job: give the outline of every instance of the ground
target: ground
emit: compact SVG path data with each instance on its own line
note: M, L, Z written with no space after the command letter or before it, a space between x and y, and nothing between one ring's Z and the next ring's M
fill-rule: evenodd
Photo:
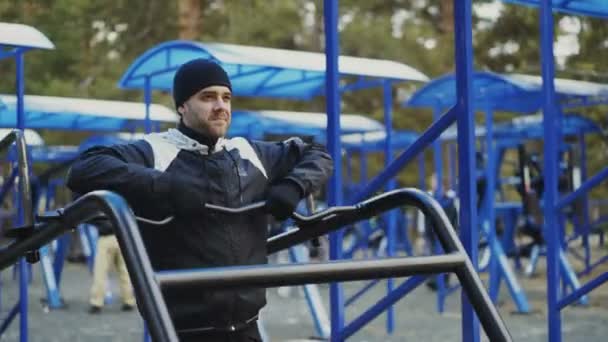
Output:
M66 341L142 341L143 322L135 312L126 313L120 311L120 303L117 298L98 315L88 315L88 292L92 278L83 264L67 264L61 288L68 307L62 310L46 311L39 301L44 292L37 267L29 292L29 341L37 342ZM439 314L436 310L436 295L425 286L421 286L396 305L396 327L393 335L386 335L384 314L352 337L350 341L460 341L460 330L459 295L451 295L448 300L445 313ZM293 341L310 339L315 333L302 291L297 288L292 288L289 295L279 295L278 289L268 290L269 304L262 312L263 322L271 341ZM501 294L500 311L515 341L547 341L547 332L544 276L540 268L538 277L530 279L521 276L522 284L528 295L534 313L524 315L512 313L514 307L505 289ZM608 289L600 287L590 297L591 304L585 307L577 306L570 307L563 311L563 341L605 341L608 334ZM2 276L2 317L6 316L11 305L16 302L17 290L10 271L3 271ZM347 310L347 322L380 298L385 289L385 283L380 283ZM1 341L18 341L19 321L15 320L2 337ZM362 282L352 282L345 285L347 296L360 288ZM328 285L319 285L327 305Z

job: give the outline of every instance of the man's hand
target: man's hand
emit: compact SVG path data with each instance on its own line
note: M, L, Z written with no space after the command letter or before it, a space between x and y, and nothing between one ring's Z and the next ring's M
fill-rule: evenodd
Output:
M271 214L279 221L283 221L290 217L296 208L297 205L303 196L300 188L294 181L286 180L274 185L269 189L266 200L266 209Z

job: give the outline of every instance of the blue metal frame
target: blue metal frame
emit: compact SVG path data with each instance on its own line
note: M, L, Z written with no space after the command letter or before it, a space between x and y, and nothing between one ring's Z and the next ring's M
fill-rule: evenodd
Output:
M458 88L458 103L439 119L415 142L393 161L361 191L351 200L358 201L367 197L384 185L407 163L418 155L450 125L458 120L459 170L474 170L474 124L471 104L472 58L471 1L465 1L454 1L456 68L456 73ZM326 86L328 121L328 148L335 159L340 160L339 142L336 135L339 124L337 116L339 112L339 97L337 71L337 54L338 46L337 23L338 8L337 1L325 0L324 5L327 65ZM405 293L414 288L423 281L423 277L413 277L399 288L390 292L388 296L357 318L344 329L344 300L340 288L333 284L330 290L332 313L332 334L331 341L340 341L350 336L370 320L382 312ZM460 219L461 225L461 238L468 253L475 265L477 257L476 213L474 187L474 172L459 172L461 202ZM464 341L479 341L479 324L469 302L463 293L462 304L462 332ZM339 204L341 187L340 178L341 172L340 163L336 163L337 168L331 181L330 192L330 205ZM339 258L341 249L340 236L331 235L330 240L330 257L335 260Z
M392 108L393 104L392 87L390 80L385 80L383 84L384 122L386 129L385 147L384 156L385 166L388 167L394 155L392 140L393 129L392 126ZM397 223L397 217L398 211L392 210L385 215L386 223L386 257L393 257L395 254L396 235ZM394 306L387 307L387 315L386 328L388 333L392 334L394 330L395 320ZM387 192L396 189L396 182L393 177L387 183L385 188ZM394 287L394 279L388 277L387 282L387 293L390 293Z
M558 181L558 144L561 134L559 130L561 117L561 112L555 105L556 98L554 81L555 73L555 64L553 52L554 24L551 0L540 0L541 59L543 84L544 148L544 186L545 192L544 201L545 238L547 247L547 277L548 319L549 341L558 342L562 340L561 331L561 318L560 309L588 292L599 284L608 280L605 274L572 293L560 302L560 289L561 273L559 268L563 266L565 257L561 247L560 234L562 222L559 218L559 211L561 207L580 195L585 193L602 178L606 177L606 172L602 172L588 181L579 189L572 194L562 199L559 198Z
M455 66L457 90L457 101L456 108L458 112L458 118L457 122L458 134L459 175L460 216L459 214L460 238L475 268L477 267L478 254L477 256L478 237L476 219L477 215L475 196L475 188L476 180L475 173L470 171L475 169L475 128L472 95L473 52L472 45L472 5L470 0L465 1L454 1L455 44ZM462 315L462 335L463 341L479 342L479 322L468 299L463 291L461 297L462 305L461 309Z
M335 160L341 160L340 135L340 122L339 118L340 110L339 73L338 61L339 51L339 36L337 31L338 17L338 2L334 0L324 0L323 5L325 30L326 76L326 108L328 124L327 131L327 147L330 154ZM344 293L340 283L330 283L331 334L330 341L334 342L341 341L340 334L344 326L345 319L344 314ZM342 163L338 162L334 164L334 171L329 183L328 206L342 205ZM339 230L331 233L329 237L330 260L341 260L342 234Z

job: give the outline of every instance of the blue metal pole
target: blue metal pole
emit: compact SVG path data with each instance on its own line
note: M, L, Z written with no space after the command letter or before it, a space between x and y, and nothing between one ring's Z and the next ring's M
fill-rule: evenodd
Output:
M453 142L448 144L449 152L449 163L450 167L449 171L450 177L450 186L452 190L455 190L457 186L456 169L457 171L456 160L456 146Z
M490 246L496 242L495 219L495 194L496 182L495 177L496 173L495 170L498 166L495 161L495 149L493 143L493 111L489 107L486 111L485 123L486 129L486 148L487 158L485 175L486 179L485 208L486 216L484 224L484 229L487 233L487 238L490 243ZM497 298L500 286L500 276L497 260L498 256L493 253L491 255L489 270L490 274L490 296L494 302Z
M433 152L435 171L435 176L436 186L434 190L433 188L435 198L440 198L442 195L444 190L443 187L443 164L441 140L440 138L436 138L433 143ZM433 120L434 122L438 121L441 116L441 107L435 105L433 112Z
M424 191L426 190L426 172L425 161L425 157L424 153L422 153L418 156L418 160L419 180L419 188Z
M582 231L583 235L582 240L585 251L584 259L585 257L585 266L586 270L588 270L591 264L591 252L589 244L590 225L589 208L589 198L588 194L585 194L582 201L583 205L582 222L583 227ZM581 185L587 180L586 149L586 145L585 136L582 132L577 136L579 137L580 157L580 167Z
M388 167L393 158L394 153L392 143L392 106L393 102L392 91L392 85L390 81L386 80L383 84L384 114L384 122L386 129L385 152L385 167ZM387 229L386 233L387 243L387 256L391 257L395 255L396 225L396 210L391 210L386 214L387 224ZM394 306L387 307L387 319L386 326L388 334L392 334L394 330ZM396 188L396 182L393 176L387 183L386 188L387 192ZM390 294L394 287L394 279L390 278L387 281L387 291Z
M28 268L24 258L21 258L18 263L19 273L19 296L20 340L22 342L26 342L28 339L28 299L27 295L28 279ZM24 85L24 56L22 52L18 52L15 57L16 65L16 93L17 101L16 105L17 113L17 128L23 130L25 126L24 99L25 88ZM18 209L18 226L20 226L24 223L26 214L20 203L22 195L20 191L17 197Z
M456 74L458 118L457 118L459 157L459 169L460 225L460 237L474 267L477 268L478 253L477 249L478 235L476 219L477 215L475 193L475 149L474 118L472 104L472 62L473 58L472 41L472 5L470 0L454 1L455 45L455 68ZM479 322L467 297L463 291L462 296L462 333L463 341L479 342Z
M23 130L25 127L24 99L24 57L23 53L19 52L15 55L16 69L16 96L17 124L17 128Z
M367 160L368 160L367 156L367 152L361 149L360 154L360 179L359 184L362 185L366 184L368 180L368 173L367 164L368 166ZM350 198L351 202L352 202L353 198Z
M339 38L337 30L338 18L338 0L324 0L324 9L326 68L325 78L326 82L326 102L328 123L327 128L327 138L328 150L334 161L334 172L330 180L328 202L329 206L342 205L342 171L340 137L340 122L339 118L340 112L339 73L338 59L339 53ZM330 342L339 341L339 337L344 325L344 297L343 290L339 283L331 283L330 288L331 323L331 335ZM330 260L337 260L341 258L342 238L341 231L337 231L330 234Z
M553 28L554 24L551 6L551 0L541 0L540 5L541 58L543 85L542 89L543 99L543 122L544 142L543 146L544 162L544 218L545 238L547 249L546 253L547 273L548 327L549 341L554 342L561 341L561 317L558 307L560 278L559 259L560 242L558 225L559 221L556 209L556 203L558 199L558 168L557 149L559 142L556 132L558 122L556 122L554 72L553 37Z
M144 86L144 90L145 112L145 117L144 126L145 132L146 134L151 133L152 129L152 125L150 117L151 94L151 85L150 83L151 81L149 76L145 76Z
M353 154L352 150L348 149L345 151L346 171L346 176L343 182L344 189L346 190L347 196L351 197L352 193L351 192L353 188L354 183L352 170L353 166L352 160Z

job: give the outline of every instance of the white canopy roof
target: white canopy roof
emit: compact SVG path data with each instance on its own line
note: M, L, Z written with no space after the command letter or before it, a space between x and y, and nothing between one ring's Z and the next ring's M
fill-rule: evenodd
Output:
M5 45L21 47L27 47L45 49L54 49L54 44L42 33L33 27L27 25L10 23L0 23L0 45Z
M326 67L325 54L321 53L252 46L217 43L202 43L210 54L223 63L280 67L281 68L324 72ZM388 78L402 80L427 82L429 78L419 71L405 64L392 61L348 56L339 56L339 72L346 74Z
M145 118L145 104L137 102L115 101L62 97L28 95L24 97L25 126L29 128L41 128L71 130L116 131L131 128L135 125L141 125ZM16 127L16 96L0 94L0 127ZM177 122L177 116L170 108L153 103L150 107L150 120L156 122L167 122L172 123Z

